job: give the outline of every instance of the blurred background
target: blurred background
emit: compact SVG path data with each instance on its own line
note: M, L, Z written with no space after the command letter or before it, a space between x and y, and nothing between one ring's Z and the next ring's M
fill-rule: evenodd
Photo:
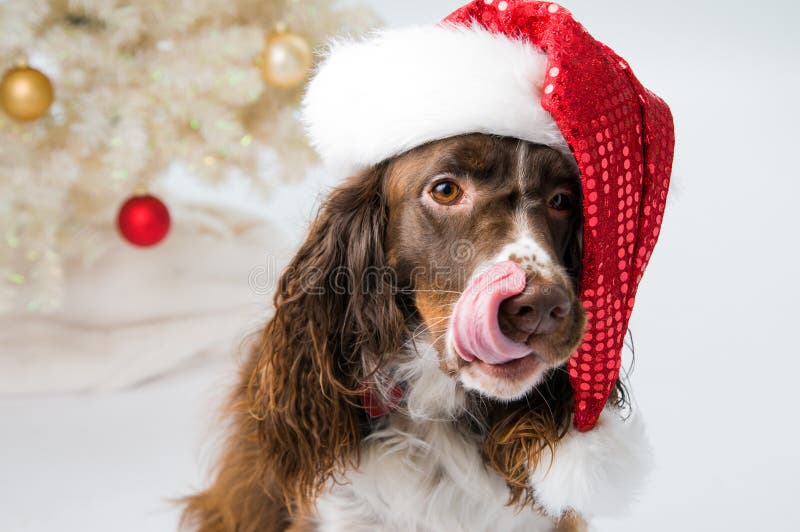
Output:
M247 337L267 319L274 278L295 247L328 182L303 137L296 110L314 50L335 34L356 34L381 25L432 24L462 4L461 0L251 1L0 0L0 447L0 530L175 530L179 512L171 501L201 486L217 443L217 410L230 387ZM672 191L660 241L643 281L631 323L636 355L630 385L647 423L658 464L638 502L624 517L596 521L597 531L752 530L790 531L800 528L793 506L800 467L796 410L800 349L793 336L798 302L795 200L800 192L796 143L800 112L796 99L800 45L795 28L800 9L794 2L566 0L562 3L598 38L628 60L643 84L667 100L675 116L677 142Z

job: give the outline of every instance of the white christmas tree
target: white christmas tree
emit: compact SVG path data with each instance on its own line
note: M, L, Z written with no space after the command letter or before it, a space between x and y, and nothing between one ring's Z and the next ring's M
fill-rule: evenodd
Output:
M311 50L319 48L334 32L358 33L376 24L371 12L361 7L337 8L331 0L147 0L0 0L0 77L5 72L0 88L0 276L0 309L45 312L59 308L66 261L90 262L104 252L108 233L93 230L113 224L120 205L130 196L149 190L172 163L180 163L192 175L214 181L235 170L248 177L256 189L266 193L277 183L297 178L314 159L297 118L296 109L312 59ZM50 105L48 84L55 95Z

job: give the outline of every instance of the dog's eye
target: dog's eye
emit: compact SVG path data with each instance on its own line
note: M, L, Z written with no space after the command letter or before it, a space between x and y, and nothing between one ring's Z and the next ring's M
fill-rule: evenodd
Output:
M452 205L460 199L463 193L463 191L459 185L452 181L446 180L445 181L441 181L434 185L431 191L431 195L436 202L445 205Z
M558 193L553 196L550 200L548 204L550 208L554 210L563 212L572 210L573 206L573 199L570 194L564 193Z

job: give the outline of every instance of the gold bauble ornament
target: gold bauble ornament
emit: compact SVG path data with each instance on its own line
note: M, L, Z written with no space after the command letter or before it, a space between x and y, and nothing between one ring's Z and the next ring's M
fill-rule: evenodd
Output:
M53 87L48 77L38 70L25 66L20 66L8 70L0 81L0 106L12 117L19 120L34 120L46 114L54 99Z
M313 61L312 50L308 42L301 36L280 27L266 37L264 50L259 62L262 78L269 84L279 88L290 89L301 85L308 77Z

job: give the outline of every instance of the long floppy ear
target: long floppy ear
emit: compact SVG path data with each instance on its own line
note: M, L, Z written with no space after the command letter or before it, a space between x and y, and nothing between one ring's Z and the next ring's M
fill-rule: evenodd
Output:
M361 433L366 417L358 402L364 374L364 357L396 352L402 344L404 320L387 277L371 273L384 271L383 241L388 214L383 191L384 163L354 176L330 194L310 229L308 237L282 275L275 298L275 315L266 326L247 387L250 414L256 421L264 473L276 480L290 508L303 510L319 494L325 483L345 467L357 461Z

